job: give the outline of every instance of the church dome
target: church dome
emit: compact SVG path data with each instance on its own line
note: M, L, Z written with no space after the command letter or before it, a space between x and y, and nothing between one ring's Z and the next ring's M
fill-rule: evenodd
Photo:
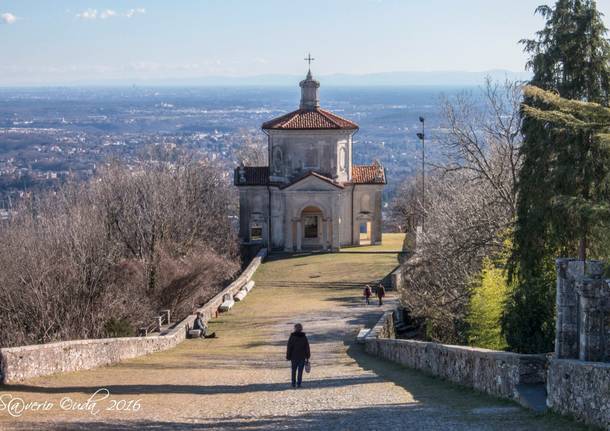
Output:
M326 110L320 108L319 95L319 89L320 85L319 81L315 80L309 70L305 79L300 82L301 92L301 100L299 109L266 122L262 126L263 130L296 130L337 129L356 130L360 127L355 123Z

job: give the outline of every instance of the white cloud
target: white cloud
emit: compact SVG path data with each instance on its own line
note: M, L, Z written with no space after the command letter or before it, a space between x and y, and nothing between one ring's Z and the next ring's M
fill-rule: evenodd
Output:
M9 25L14 23L17 21L17 17L13 14L8 12L0 14L0 18L1 22Z
M106 19L111 18L117 15L117 13L116 11L109 9L107 9L103 11L99 14L100 19Z
M84 11L77 13L76 16L78 19L89 20L93 20L97 19L98 15L98 11L95 9L88 9Z
M111 18L120 17L131 18L137 15L141 15L146 13L146 8L136 8L127 10L123 13L110 9L105 9L100 12L96 9L90 9L80 12L76 14L76 18L84 20L95 20L99 19L106 20Z
M131 9L126 12L125 15L127 18L131 18L136 15L140 14L144 14L146 13L146 9L144 8L134 8L136 9Z

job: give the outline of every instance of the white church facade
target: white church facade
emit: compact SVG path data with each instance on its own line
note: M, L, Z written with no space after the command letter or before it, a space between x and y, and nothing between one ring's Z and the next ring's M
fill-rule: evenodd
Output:
M386 180L384 168L376 161L369 165L352 165L352 148L353 136L358 130L358 125L321 108L319 104L319 82L313 79L310 70L305 80L301 81L301 101L299 109L264 123L262 128L268 137L269 166L241 166L235 169L234 183L239 188L240 202L240 238L243 245L259 245L289 252L314 249L336 251L342 247L382 243L382 193Z

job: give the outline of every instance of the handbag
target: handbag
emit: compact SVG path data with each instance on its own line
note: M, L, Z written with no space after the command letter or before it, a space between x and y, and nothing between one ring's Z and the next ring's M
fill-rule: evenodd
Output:
M309 360L308 359L305 363L305 371L306 373L310 373L311 371L311 364Z

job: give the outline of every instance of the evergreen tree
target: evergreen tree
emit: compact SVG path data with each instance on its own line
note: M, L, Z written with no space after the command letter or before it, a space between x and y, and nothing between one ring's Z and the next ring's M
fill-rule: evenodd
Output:
M565 124L555 123L553 129L548 128L551 122L530 114L535 111L524 109L522 157L523 163L518 182L517 216L511 265L511 275L517 282L502 320L503 331L512 350L523 352L551 351L554 334L554 259L560 255L566 256L578 253L583 260L586 256L588 233L592 219L592 207L586 203L600 190L592 190L604 175L600 155L600 141L591 139L591 130L572 128ZM610 44L605 37L607 32L595 2L591 0L558 0L554 7L542 6L536 10L546 19L546 24L535 39L522 41L526 52L530 54L528 65L533 71L531 85L556 92L565 98L608 105L610 101ZM525 97L525 105L539 113L550 109L549 99L538 97L531 90Z

